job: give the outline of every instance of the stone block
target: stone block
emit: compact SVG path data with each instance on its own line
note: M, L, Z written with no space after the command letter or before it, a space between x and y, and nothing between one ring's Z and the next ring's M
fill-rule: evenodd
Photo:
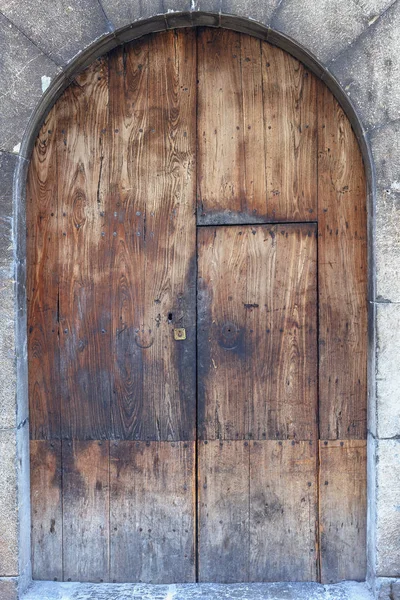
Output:
M376 497L377 506L376 521L376 576L381 577L400 577L400 546L399 542L400 536L400 438L391 440L377 440L377 467L376 480L377 484Z
M18 582L16 578L0 578L0 596L1 600L18 600Z
M22 31L40 49L54 60L57 64L64 65L83 49L88 46L96 39L109 32L111 28L98 0L43 0L39 2L35 0L0 0L0 11Z
M221 0L195 0L192 3L192 8L193 12L199 11L203 11L211 13L216 14L220 13L221 9ZM243 4L243 2L240 3Z
M400 192L390 187L383 189L378 189L376 201L375 255L376 269L376 300L379 302L400 302Z
M394 2L392 6L377 20L373 23L353 45L330 63L328 67L351 97L364 124L367 129L383 124L388 121L400 118L400 2Z
M14 319L6 318L0 314L0 429L5 429L17 426L16 419L17 412L16 399L16 371L15 348L15 326Z
M0 79L2 83L2 94L0 98L0 150L18 152L20 143L25 129L33 110L39 101L43 93L44 85L48 84L48 78L52 79L58 73L58 67L51 59L44 54L0 13L0 54L2 58L0 62Z
M392 596L391 600L400 600L400 581L396 581L392 583L392 588L391 590Z
M11 154L0 152L0 171L2 174L2 184L0 190L0 278L12 277L13 273L13 242L12 237L13 215L13 198L12 196L14 171L17 163L17 157Z
M387 188L394 192L400 192L400 121L389 122L370 133L369 137L372 154L375 167L377 185L381 188Z
M276 8L279 4L279 0L266 0L262 1L258 0L222 0L221 5L221 10L222 14L242 16L241 17L256 21L265 25L269 25L273 14Z
M283 0L272 20L272 27L277 30L291 37L310 51L324 64L344 50L356 39L368 25L368 18L362 8L362 2L350 2L346 0L321 0L317 2L313 0Z
M399 367L400 349L400 337L398 331L398 325L400 321L400 304L381 303L376 306L376 362L377 434L379 438L388 438L400 436L400 371Z
M18 521L17 482L16 435L15 430L0 430L0 577L12 577L18 575Z
M155 16L160 15L186 12L188 13L191 11L193 3L189 0L146 0L145 2L140 0L135 0L128 2L125 0L103 0L104 11L117 30L130 25L140 20L148 19Z

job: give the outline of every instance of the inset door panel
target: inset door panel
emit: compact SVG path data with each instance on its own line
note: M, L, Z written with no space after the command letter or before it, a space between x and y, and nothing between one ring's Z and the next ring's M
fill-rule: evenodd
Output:
M316 224L286 224L281 225L211 227L200 228L198 235L198 410L199 435L201 439L284 439L315 440L317 436L317 311Z

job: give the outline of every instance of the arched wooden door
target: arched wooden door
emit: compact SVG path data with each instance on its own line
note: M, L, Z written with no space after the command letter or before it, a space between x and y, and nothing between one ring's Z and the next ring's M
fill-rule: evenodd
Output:
M278 48L246 35L222 29L181 30L144 37L110 53L77 77L49 113L37 139L29 171L27 196L29 372L32 500L32 548L34 578L65 580L173 582L200 581L335 581L365 577L366 466L366 194L362 159L348 120L328 89L295 59Z

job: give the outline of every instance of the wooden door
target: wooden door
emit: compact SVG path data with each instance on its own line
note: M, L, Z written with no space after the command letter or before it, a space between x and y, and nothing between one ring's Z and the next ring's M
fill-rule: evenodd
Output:
M50 111L38 136L29 170L27 196L29 385L31 449L32 547L34 579L161 583L201 581L334 581L365 578L366 464L366 193L362 159L348 120L328 89L297 60L270 44L232 30L184 29L147 36L112 51L78 76Z

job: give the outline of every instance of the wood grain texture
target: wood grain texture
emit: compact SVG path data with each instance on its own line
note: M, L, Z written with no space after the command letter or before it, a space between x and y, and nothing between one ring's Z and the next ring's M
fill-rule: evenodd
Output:
M304 66L286 52L267 43L262 43L262 62L264 123L265 127L267 195L268 215L274 220L315 221L317 211L317 80Z
M28 359L30 433L31 439L56 439L60 437L60 397L58 391L60 385L59 372L59 350L58 337L59 333L58 312L58 201L56 147L55 143L57 118L57 109L53 108L46 118L40 131L33 150L27 183L27 257Z
M110 467L111 495L110 505L111 555L111 580L156 583L164 583L191 582L195 581L195 499L194 442L139 442L121 441L111 442Z
M113 203L114 225L112 253L113 257L111 289L112 297L113 354L116 358L113 368L114 392L112 407L113 437L127 439L177 440L194 439L195 417L195 196L195 86L196 61L194 32L171 32L159 36L146 38L114 53L110 64L110 103L113 137L110 187ZM177 342L173 339L173 327L186 328L186 341Z
M275 441L251 441L250 449L250 581L316 581L318 556L317 547L317 471L317 442Z
M249 449L248 442L240 441L230 441L207 440L198 442L198 547L199 581L228 583L248 581L249 577Z
M319 228L319 335L320 357L319 375L320 415L320 434L322 439L349 439L366 437L367 367L367 262L366 193L364 169L357 142L348 120L328 89L321 85L319 92L318 160Z
M314 225L288 225L268 226L202 228L198 234L199 261L198 266L198 375L199 435L204 439L292 439L307 440L316 438L317 375L316 300L316 229Z
M31 534L32 562L32 579L55 580L62 581L63 577L62 542L62 496L61 455L61 442L57 440L53 441L41 440L32 440L30 444L31 478L31 517L32 521Z
M110 264L109 248L110 243L103 189L106 166L110 158L105 146L107 123L108 87L108 70L106 60L100 59L80 75L76 81L65 91L58 104L58 127L57 152L60 225L59 246L59 276L60 364L61 384L57 390L61 398L62 435L64 439L104 439L109 435L110 421L110 337L111 333L109 280Z
M322 583L335 583L342 580L353 580L364 581L366 576L366 515L367 511L366 470L366 441L362 440L320 441L320 471L319 475L320 485L319 495L320 517L320 547L321 579Z
M62 441L63 472L63 551L64 581L85 581L100 582L109 580L109 441Z
M198 35L198 220L200 224L222 223L255 222L266 217L266 179L262 95L261 54L260 41L237 32L220 29L200 29Z

